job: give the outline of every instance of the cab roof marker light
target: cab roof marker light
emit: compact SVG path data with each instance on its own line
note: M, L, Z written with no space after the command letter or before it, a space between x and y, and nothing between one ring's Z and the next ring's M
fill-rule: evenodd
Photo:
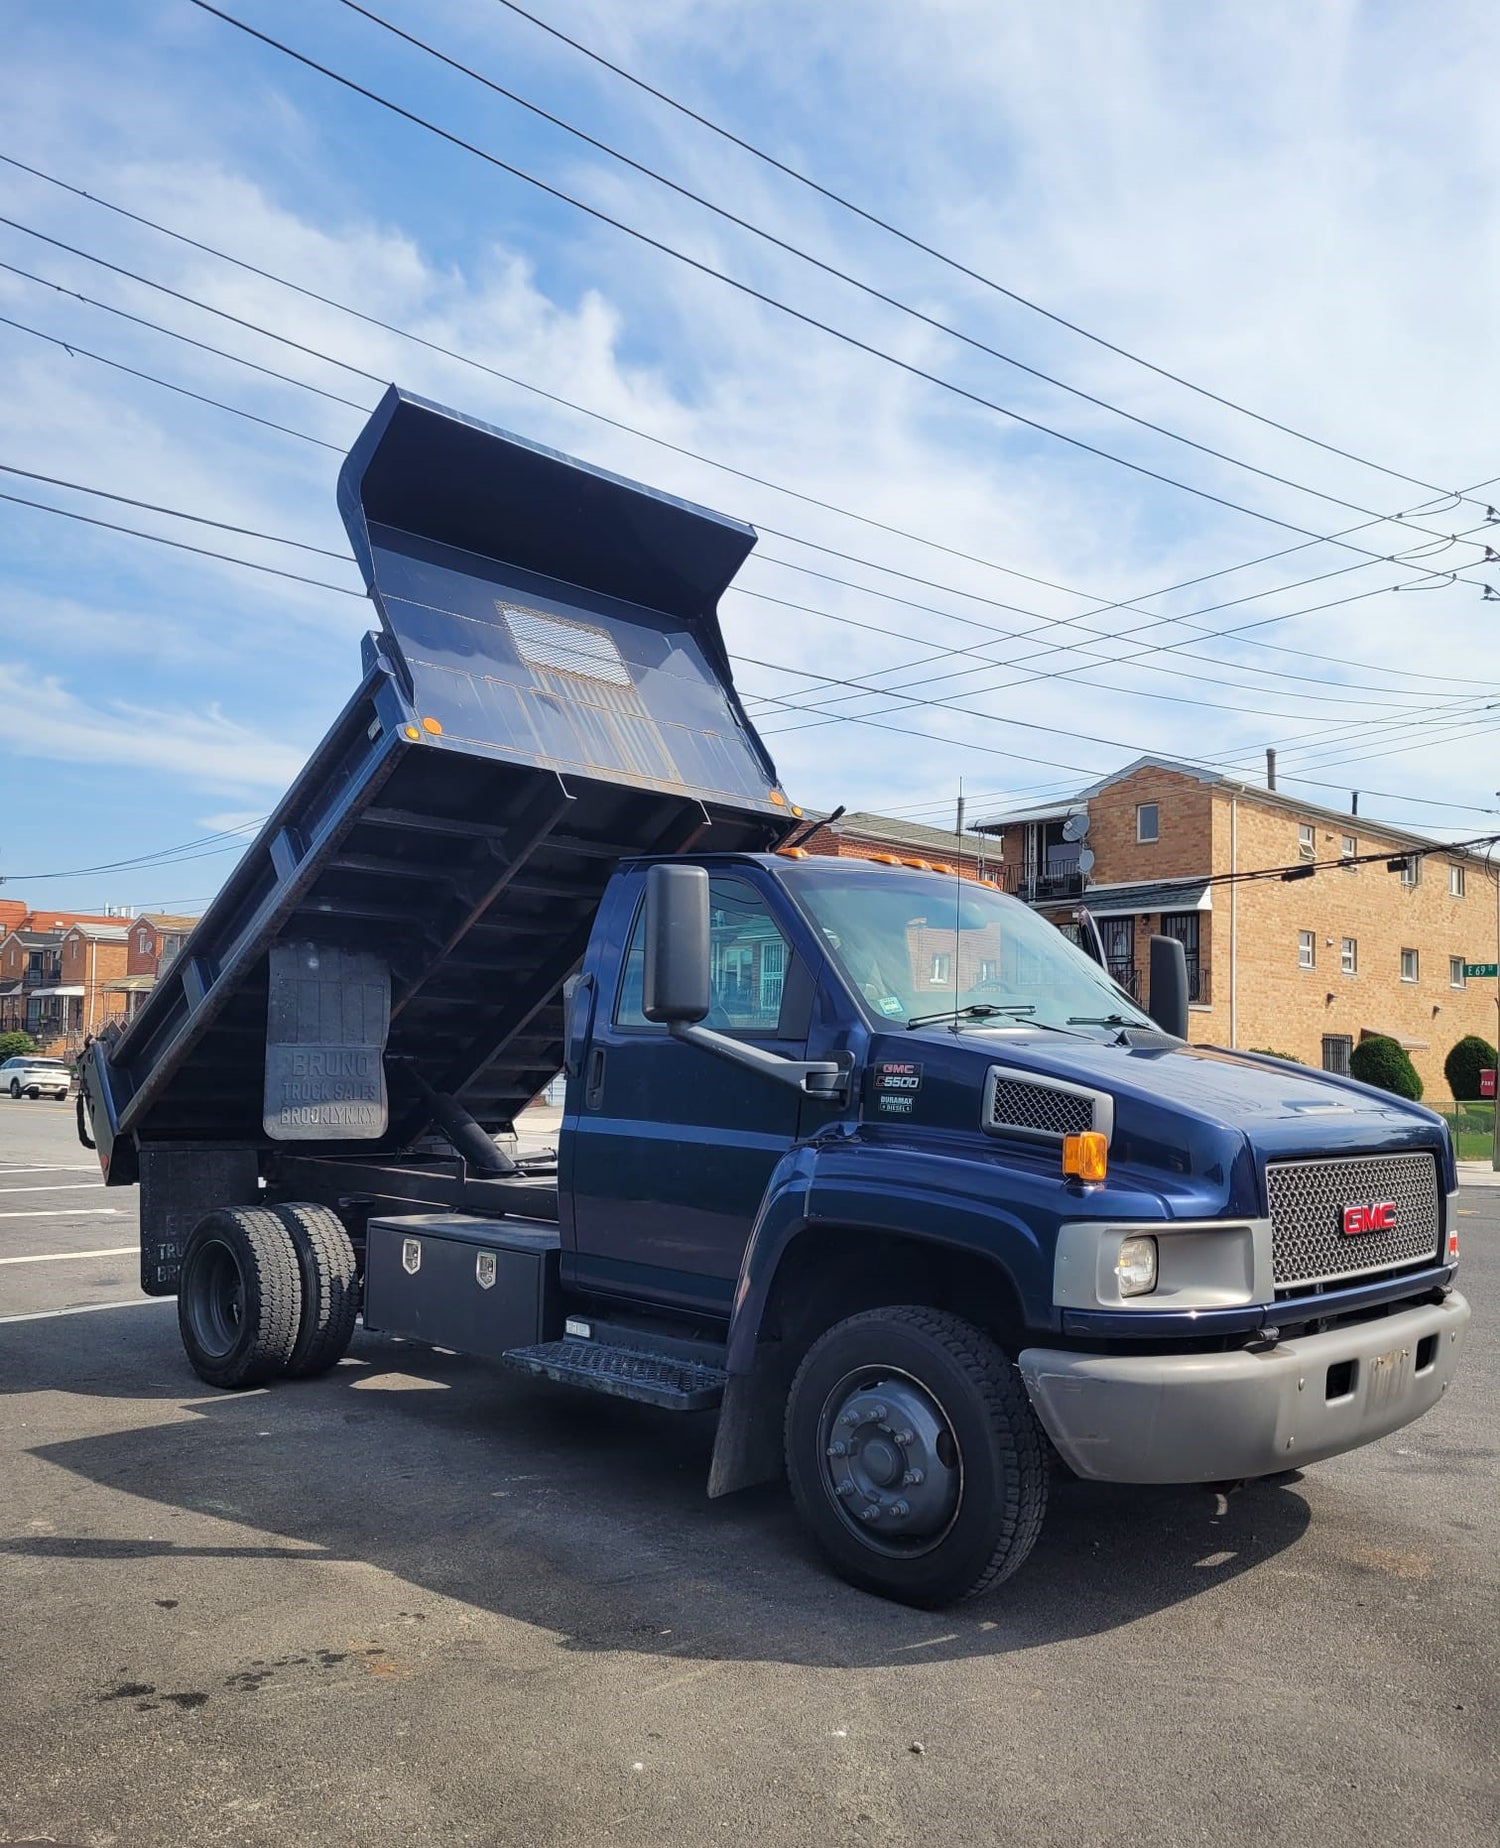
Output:
M780 847L776 851L779 856L800 860L810 857L807 848L795 847Z

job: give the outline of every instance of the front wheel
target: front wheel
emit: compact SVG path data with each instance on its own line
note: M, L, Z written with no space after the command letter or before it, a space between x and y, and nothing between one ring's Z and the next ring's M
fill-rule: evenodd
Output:
M840 1575L861 1588L910 1605L933 1608L990 1588L1014 1573L1026 1559L1040 1531L1047 1503L1048 1463L1043 1435L1010 1359L987 1333L951 1314L918 1306L897 1306L859 1314L832 1327L810 1348L793 1381L785 1417L788 1478L800 1514Z
M178 1297L179 1328L184 1347L197 1374L212 1386L234 1389L258 1386L285 1372L297 1345L302 1312L302 1287L297 1252L286 1227L274 1212L256 1209L220 1209L200 1221L189 1237L182 1258Z
M13 1079L10 1083L9 1089L12 1099L19 1100L22 1094L20 1085L18 1080Z

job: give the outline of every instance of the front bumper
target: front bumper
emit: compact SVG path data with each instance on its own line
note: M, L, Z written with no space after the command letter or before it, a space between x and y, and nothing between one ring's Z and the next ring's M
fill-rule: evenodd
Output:
M1447 1391L1471 1316L1468 1302L1455 1291L1440 1302L1422 1305L1383 1318L1281 1343L1272 1350L1164 1355L1095 1355L1040 1348L1023 1349L1017 1362L1039 1420L1067 1464L1081 1477L1118 1482L1167 1483L1228 1480L1266 1475L1323 1459L1374 1441L1422 1416Z

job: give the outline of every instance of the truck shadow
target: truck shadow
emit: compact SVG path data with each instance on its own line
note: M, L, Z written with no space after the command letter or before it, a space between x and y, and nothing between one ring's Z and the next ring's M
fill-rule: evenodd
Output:
M200 1545L187 1522L182 1543L49 1535L0 1542L0 1552L65 1560L191 1558L366 1562L420 1589L554 1631L565 1650L633 1652L672 1663L768 1659L806 1666L865 1666L1004 1654L1109 1631L1220 1587L1295 1544L1310 1522L1307 1503L1287 1481L1254 1483L1237 1493L1058 1483L1043 1536L1029 1562L1001 1589L942 1613L915 1612L866 1596L831 1577L802 1532L784 1488L759 1488L711 1503L703 1493L712 1441L712 1422L516 1380L478 1361L364 1335L347 1361L325 1380L203 1400L179 1356L155 1352L173 1333L160 1328L144 1353L133 1340L116 1352L115 1393L150 1400L164 1374L180 1369L177 1419L40 1445L31 1454L88 1481L211 1521ZM11 1329L11 1387L63 1386L41 1328ZM222 1523L249 1530L242 1544Z

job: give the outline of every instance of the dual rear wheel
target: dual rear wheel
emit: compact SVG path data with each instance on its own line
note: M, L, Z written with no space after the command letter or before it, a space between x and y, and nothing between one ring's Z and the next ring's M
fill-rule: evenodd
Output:
M195 1371L210 1385L233 1390L263 1385L276 1378L308 1378L330 1369L348 1349L359 1305L357 1262L347 1231L333 1212L315 1205L292 1204L273 1207L220 1209L197 1224L184 1249L178 1293L178 1315L182 1342Z

